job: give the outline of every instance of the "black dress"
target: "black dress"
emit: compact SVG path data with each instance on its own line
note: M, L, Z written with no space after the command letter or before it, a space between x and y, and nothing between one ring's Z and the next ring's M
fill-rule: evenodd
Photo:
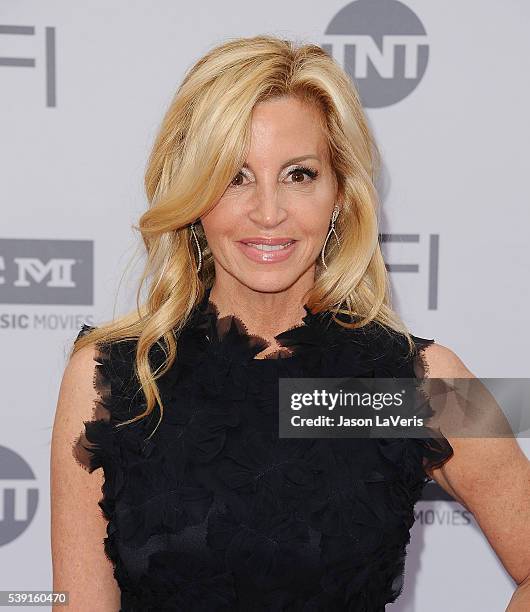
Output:
M163 418L154 435L147 440L160 418L159 410L135 423L115 430L114 425L144 411L145 405L133 371L134 340L99 345L94 384L100 395L92 421L88 421L73 446L75 458L90 472L102 466L105 477L99 504L108 523L104 547L121 591L121 610L129 612L174 610L191 611L331 611L379 612L402 591L406 550L414 520L413 509L428 478L423 468L439 466L454 452L445 437L379 439L375 438L278 438L278 377L421 377L425 373L421 350L433 341L413 336L418 350L415 358L405 358L406 341L401 336L374 323L360 330L346 330L331 319L330 313L314 314L307 308L303 323L276 336L283 348L264 359L253 358L268 346L262 338L251 336L237 316L220 317L207 292L178 339L178 357L172 368L157 381L164 406ZM158 345L154 345L151 364L162 363L163 353ZM91 328L84 324L79 337Z

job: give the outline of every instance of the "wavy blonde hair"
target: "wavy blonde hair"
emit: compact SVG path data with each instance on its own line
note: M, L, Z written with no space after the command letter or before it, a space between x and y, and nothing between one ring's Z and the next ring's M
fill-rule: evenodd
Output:
M330 160L336 174L342 209L335 226L340 239L340 249L334 239L326 250L327 270L317 262L315 283L306 296L306 304L315 313L327 310L352 316L352 322L336 321L347 328L360 327L374 321L405 336L412 354L415 346L405 325L390 306L390 282L379 244L378 219L379 199L374 183L380 167L380 155L371 133L357 92L349 76L321 47L314 44L299 44L267 35L231 39L212 49L190 68L173 98L160 126L146 169L145 186L149 207L134 227L141 233L147 256L136 297L136 310L93 329L75 342L72 353L91 343L137 340L135 370L146 400L145 412L120 424L125 425L150 414L158 403L163 416L163 407L156 380L170 368L175 360L178 335L214 278L213 256L208 247L204 245L202 268L198 274L194 245L190 240L190 226L213 207L245 161L250 139L251 113L258 103L279 96L293 96L318 107L329 146ZM151 370L148 357L151 347L158 342L163 348L166 360L156 372ZM149 290L144 303L140 304L140 294L145 281ZM204 233L199 222L197 229L199 241L205 245Z

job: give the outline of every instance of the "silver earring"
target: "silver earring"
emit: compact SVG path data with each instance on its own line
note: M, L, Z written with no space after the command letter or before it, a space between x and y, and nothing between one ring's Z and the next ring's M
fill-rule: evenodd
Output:
M197 251L198 253L198 259L197 272L201 271L202 263L202 254L198 239L195 230L195 222L193 222L190 226L191 234L195 242Z
M323 247L321 251L321 260L323 265L327 270L327 266L325 262L325 257L324 255L327 243L331 233L334 233L337 241L340 246L340 240L335 229L335 222L337 218L340 211L339 207L336 205L334 208L331 219L331 225L325 240Z

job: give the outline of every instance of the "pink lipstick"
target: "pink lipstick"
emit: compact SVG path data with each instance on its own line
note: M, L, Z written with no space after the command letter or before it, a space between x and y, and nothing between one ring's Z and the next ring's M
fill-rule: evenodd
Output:
M244 254L250 259L255 262L262 263L275 263L287 260L294 250L297 241L289 237L281 237L271 238L255 236L253 237L247 237L237 242L238 245Z

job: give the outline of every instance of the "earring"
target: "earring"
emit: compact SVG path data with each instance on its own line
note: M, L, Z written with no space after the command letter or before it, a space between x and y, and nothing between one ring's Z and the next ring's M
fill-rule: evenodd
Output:
M335 229L335 222L341 209L336 205L335 206L332 214L331 221L331 225L325 240L323 247L321 251L321 257L322 263L325 269L327 269L327 266L325 262L324 256L326 245L331 233L334 233L337 241L340 246L340 240Z
M198 259L197 272L201 271L202 263L202 254L198 239L195 230L195 222L193 222L190 226L191 234L195 242L197 251L198 253Z

